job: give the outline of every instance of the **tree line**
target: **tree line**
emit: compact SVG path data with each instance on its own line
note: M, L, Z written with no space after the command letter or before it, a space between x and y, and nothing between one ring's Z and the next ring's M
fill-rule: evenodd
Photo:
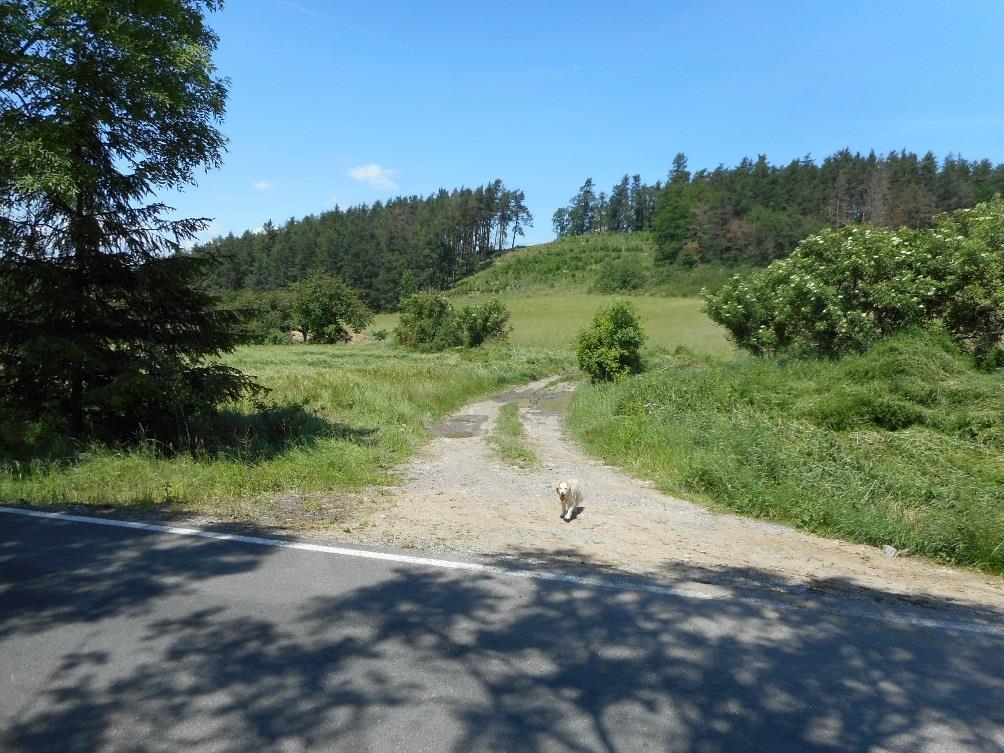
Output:
M608 192L598 191L592 179L587 179L566 207L556 210L551 221L558 237L605 231L654 231L661 261L691 265L703 262L765 264L791 253L801 239L824 228L865 222L888 228L908 227L918 229L932 227L936 214L970 206L1004 192L1004 164L994 164L988 159L969 161L951 154L940 162L930 151L921 157L906 151L864 155L843 149L818 163L808 155L784 165L771 165L764 156L743 159L737 167L689 172L686 155L677 153L666 179L647 186L638 175L624 177Z
M316 273L335 275L353 286L367 305L377 311L395 308L400 299L417 290L445 288L461 277L474 272L498 254L513 248L533 219L521 190L508 188L498 179L478 188L442 189L429 196L396 197L385 202L335 209L298 220L292 218L279 228L269 222L259 231L221 237L192 250L193 255L217 257L217 263L208 274L207 283L217 291L251 290L263 291L280 289Z

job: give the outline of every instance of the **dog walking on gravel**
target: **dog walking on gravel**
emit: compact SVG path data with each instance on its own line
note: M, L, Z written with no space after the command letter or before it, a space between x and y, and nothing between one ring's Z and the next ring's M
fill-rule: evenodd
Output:
M581 503L582 499L581 487L578 479L570 479L556 484L555 489L558 495L561 506L561 517L566 522L571 521L573 515L576 509Z

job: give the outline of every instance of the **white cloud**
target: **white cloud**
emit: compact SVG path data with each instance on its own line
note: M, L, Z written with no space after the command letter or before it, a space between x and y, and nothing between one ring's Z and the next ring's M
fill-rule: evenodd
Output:
M393 180L396 170L388 168L384 168L374 162L368 165L355 167L350 169L348 173L350 177L356 180L367 184L376 189L386 191L398 188L397 183Z
M275 185L269 181L261 180L257 181L253 182L251 186L254 191L261 192L268 191Z

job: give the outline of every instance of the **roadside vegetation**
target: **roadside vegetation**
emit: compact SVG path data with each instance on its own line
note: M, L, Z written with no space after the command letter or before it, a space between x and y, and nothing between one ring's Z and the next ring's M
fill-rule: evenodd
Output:
M619 382L581 386L574 394L567 420L574 434L590 452L652 480L665 492L753 516L790 523L820 534L877 545L889 544L940 559L1004 574L1004 373L979 371L946 334L918 330L891 336L864 354L833 360L807 359L768 360L745 356L720 361L683 352L657 359L648 373Z
M525 430L519 411L519 405L515 402L510 402L501 407L491 438L491 444L497 456L507 464L525 468L536 466L539 461L533 450L527 442Z
M943 324L952 337L982 365L991 368L1004 364L1004 197L936 217L934 229L892 231L870 225L851 226L806 237L793 254L746 278L736 277L717 292L706 294L708 314L728 329L737 345L757 355L782 354L835 357L863 351L888 334L916 325Z
M424 427L478 397L569 369L573 362L570 354L501 345L433 354L416 353L382 345L324 346L318 345L244 347L227 357L225 363L253 376L271 391L261 404L245 401L224 412L207 433L184 453L152 440L126 446L98 443L65 446L60 454L45 456L19 445L3 447L0 463L0 497L11 503L76 503L124 506L163 506L230 517L233 510L249 503L262 503L283 494L333 493L392 481L393 469L429 437Z

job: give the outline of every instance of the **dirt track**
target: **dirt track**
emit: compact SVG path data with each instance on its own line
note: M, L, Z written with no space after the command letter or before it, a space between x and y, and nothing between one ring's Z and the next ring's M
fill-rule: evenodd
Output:
M818 591L897 595L917 603L968 605L1004 609L1004 580L934 564L917 558L889 558L878 548L824 539L785 527L721 513L660 493L648 484L585 455L562 431L561 409L574 385L543 380L503 395L473 404L431 429L439 436L402 470L403 485L385 490L371 517L351 532L360 541L384 543L399 547L501 555L567 566L581 562L637 573L658 573L685 582L734 584L746 580ZM486 442L502 404L518 399L528 437L543 465L527 470L501 463ZM553 482L564 477L579 477L584 489L584 508L570 524L561 521Z

